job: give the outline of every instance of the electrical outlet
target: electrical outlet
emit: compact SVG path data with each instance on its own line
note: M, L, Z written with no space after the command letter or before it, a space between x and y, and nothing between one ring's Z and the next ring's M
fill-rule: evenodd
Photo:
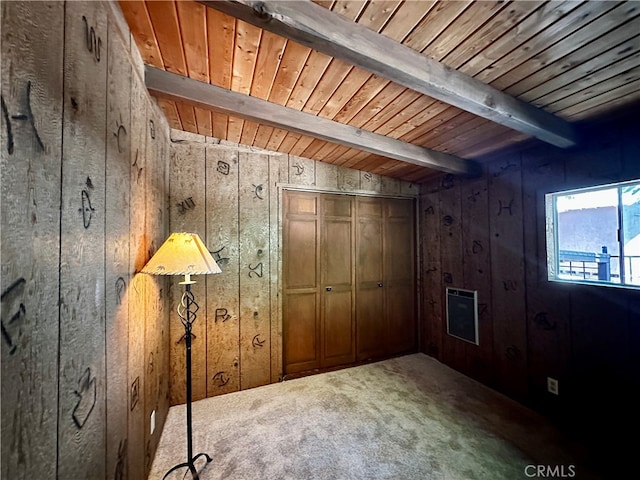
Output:
M547 388L548 392L553 394L555 395L559 395L559 389L558 380L555 379L550 377L547 377Z
M155 410L153 410L150 417L150 434L153 435L155 430L155 418L156 414Z

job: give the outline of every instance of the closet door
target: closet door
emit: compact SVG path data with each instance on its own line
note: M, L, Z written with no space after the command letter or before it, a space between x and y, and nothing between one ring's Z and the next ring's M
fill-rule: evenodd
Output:
M283 192L283 357L285 374L325 368L414 351L416 346L414 201L298 192Z
M383 202L380 198L357 197L356 202L357 219L356 240L356 294L357 304L356 313L357 335L357 359L361 361L384 356L386 349L385 339L386 331L386 318L384 304L383 237Z
M417 343L416 330L415 246L414 200L388 199L385 202L384 240L385 238L384 259L386 308L388 349L388 354L398 354L415 350Z
M322 201L321 236L320 246L321 254L321 296L322 300L321 323L321 367L327 367L355 362L354 279L354 262L353 247L354 241L353 202L352 197L341 195L325 195L321 197Z
M318 267L320 259L319 234L318 195L298 192L283 192L283 210L284 214L283 231L283 349L284 373L292 373L319 368L321 356L320 335L320 275Z

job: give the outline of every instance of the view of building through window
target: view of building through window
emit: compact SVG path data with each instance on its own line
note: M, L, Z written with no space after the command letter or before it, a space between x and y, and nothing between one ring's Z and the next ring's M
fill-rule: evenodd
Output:
M547 195L547 237L549 276L550 280L560 280L582 282L593 282L633 286L640 286L640 181L634 181L593 188L556 193Z

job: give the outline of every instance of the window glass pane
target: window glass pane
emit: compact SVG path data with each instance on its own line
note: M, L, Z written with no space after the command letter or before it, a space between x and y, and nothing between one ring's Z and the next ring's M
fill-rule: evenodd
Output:
M621 188L623 228L623 244L625 268L624 269L624 283L631 285L640 285L640 183L635 183Z
M597 190L556 196L558 268L558 277L562 279L596 281L620 283L620 271L618 239L618 188L613 188Z

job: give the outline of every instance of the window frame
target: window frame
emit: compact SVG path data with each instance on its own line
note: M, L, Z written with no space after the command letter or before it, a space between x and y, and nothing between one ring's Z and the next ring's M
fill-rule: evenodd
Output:
M625 283L626 273L625 257L624 220L622 196L622 189L627 186L636 185L640 188L640 179L634 179L606 184L560 190L544 193L544 215L547 274L547 280L551 282L570 284L588 285L636 290L640 290L640 285ZM557 206L558 197L611 189L617 189L617 205L616 210L618 227L616 231L620 274L619 273L620 283L602 280L560 278L560 254L558 233L559 217Z

